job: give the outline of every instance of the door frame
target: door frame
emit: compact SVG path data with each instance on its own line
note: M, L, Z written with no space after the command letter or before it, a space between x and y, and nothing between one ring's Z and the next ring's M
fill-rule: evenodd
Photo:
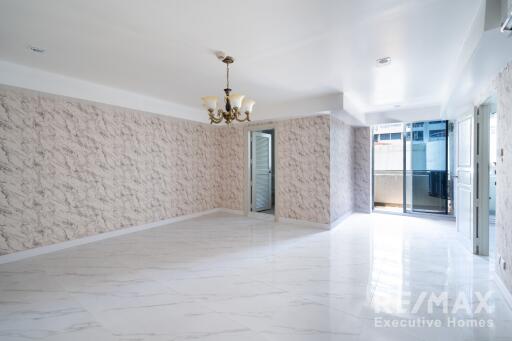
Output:
M257 148L254 142L254 136L264 136L268 139L269 145L268 144L269 154L269 158L271 158L266 160L270 165L270 172L267 172L267 177L269 173L271 178L266 180L271 182L267 183L268 194L271 198L267 197L268 201L267 202L267 210L271 209L275 203L272 202L272 192L273 188L272 184L274 175L275 162L272 162L273 157L273 144L274 146L273 134L265 133L262 131L252 131L251 134L252 149L251 156L253 157L253 161L251 169L251 174L253 177L253 185L256 180L255 177L255 173L257 170L257 163L254 163L254 159ZM257 191L252 190L251 197L251 212L259 212L256 207Z
M475 199L475 203L478 208L477 212L475 240L476 242L475 254L484 256L488 256L490 247L489 232L489 192L490 182L489 172L490 156L489 152L490 142L490 114L497 112L496 104L492 102L492 98L489 98L478 106L477 121L477 125L479 133L477 152L475 155L475 161L478 165L477 170L477 186L478 194Z
M245 186L244 195L244 215L249 216L268 217L272 217L272 214L253 212L251 210L251 158L251 134L255 131L270 130L274 131L273 137L274 155L273 173L274 179L274 212L273 217L275 222L278 222L279 212L279 175L278 177L279 170L277 166L279 163L279 156L278 131L276 124L264 124L260 125L257 124L253 125L248 125L244 127L244 139L245 143L244 152L244 188Z
M406 151L407 143L406 137L407 129L407 125L411 125L411 144L412 142L413 134L412 125L419 122L428 123L437 120L421 120L417 121L408 121L400 122L402 125L401 135L402 133L402 174L402 212L396 212L376 209L375 202L375 150L374 129L375 125L371 126L371 172L372 182L371 194L372 212L386 213L389 214L413 216L444 217L448 218L450 220L454 220L455 216L449 213L448 200L448 196L446 199L446 204L444 212L428 212L416 211L407 209L407 185L406 187L407 178L406 174L407 170L407 155ZM448 187L450 175L449 174L449 142L450 120L446 119L440 119L446 122L445 135L445 149L444 147L445 157L446 183ZM454 193L451 193L452 197L452 204L454 201ZM446 189L450 192L450 187Z

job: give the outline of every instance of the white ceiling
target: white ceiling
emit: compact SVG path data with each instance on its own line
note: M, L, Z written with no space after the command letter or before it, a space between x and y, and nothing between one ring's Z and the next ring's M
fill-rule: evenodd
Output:
M171 102L201 111L200 97L206 95L222 95L225 79L225 67L215 58L213 51L222 49L236 58L231 74L231 86L235 92L245 93L256 100L254 119L258 119L258 107L266 116L290 115L285 109L272 113L272 108L282 108L284 104L326 98L340 92L362 112L384 112L391 109L441 105L453 76L462 47L482 0L309 0L213 0L209 1L169 0L138 1L132 0L3 0L0 4L0 60L23 65ZM387 56L392 58L391 66L376 68L375 59ZM26 49L29 44L48 49L43 55L37 55Z

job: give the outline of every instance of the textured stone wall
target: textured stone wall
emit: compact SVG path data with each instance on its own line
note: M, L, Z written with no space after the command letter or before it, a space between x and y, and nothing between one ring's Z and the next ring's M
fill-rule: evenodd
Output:
M277 213L279 217L328 224L355 210L355 200L361 202L370 196L371 187L358 186L364 192L354 194L355 178L354 171L361 171L359 177L360 181L368 183L371 172L370 168L362 169L365 164L364 160L370 160L369 154L371 145L355 134L355 129L329 114L308 117L277 121L254 122L219 129L222 144L230 147L223 154L223 173L220 178L223 183L221 197L226 203L223 207L230 204L229 208L243 210L243 202L244 185L243 170L245 166L244 153L246 127L263 127L274 126L276 131L276 148L278 153L277 166ZM366 154L353 154L356 143L364 143L358 148ZM369 132L370 128L357 128Z
M243 210L245 187L244 173L246 125L227 127L214 126L126 109L4 86L0 86L0 254L33 248L127 227L148 223L218 207ZM321 115L273 122L257 122L249 125L274 124L276 131L278 202L280 217L327 224L353 209L352 151L355 137L352 128L327 115Z
M224 126L214 129L219 136L219 142L221 147L220 154L221 172L217 176L217 181L220 185L220 200L219 207L243 211L244 209L244 200L245 186L244 177L245 157L244 150L246 141L244 139L244 129L238 125L234 125L230 127Z
M217 178L222 164L216 148L220 140L214 129L207 125L164 117L126 109L80 101L2 86L0 90L0 254L3 254L78 238L124 227L138 225L218 207L222 192Z
M280 217L302 220L326 224L330 224L330 115L317 116L280 121L277 124L276 138L278 151L277 170L277 203Z
M334 116L331 116L330 129L330 222L334 222L338 219L343 217L352 212L354 208L354 141L354 128L345 124L344 122Z
M372 199L371 195L372 189L371 179L372 181L371 170L371 151L372 147L371 140L371 132L369 127L358 127L354 129L354 144L353 149L354 157L354 161L353 165L354 169L354 211L366 213L371 213L372 209Z
M244 199L245 187L244 170L246 165L244 149L248 132L247 127L254 128L260 126L264 128L273 126L276 132L276 148L278 155L276 163L277 189L276 204L278 217L309 221L326 224L330 222L330 201L329 190L330 180L329 176L330 168L329 160L330 154L330 116L326 115L315 116L279 121L262 121L219 128L220 143L227 148L221 152L223 165L222 174L218 177L221 184L221 197L222 207L239 210L244 210Z
M497 107L497 145L498 153L496 175L496 242L497 254L501 255L507 264L507 271L503 270L500 265L496 262L497 272L512 293L512 189L512 136L509 131L512 131L512 64L509 64L507 68L499 75L496 81L497 95L498 102ZM504 157L500 158L500 150L503 149Z

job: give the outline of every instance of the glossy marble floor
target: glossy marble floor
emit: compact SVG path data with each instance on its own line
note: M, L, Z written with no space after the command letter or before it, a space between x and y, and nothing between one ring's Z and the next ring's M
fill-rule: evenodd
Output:
M512 313L492 280L488 259L473 256L456 242L454 222L377 214L370 215L354 214L331 232L303 226L272 223L268 221L224 214L217 214L199 218L0 266L0 340L283 340L512 340ZM490 292L489 311L445 314L439 306L430 314L423 305L416 312L412 306L422 292L448 293L450 309L461 292L471 297L475 291ZM395 319L445 319L449 316L464 319L493 319L493 327L412 327L400 328L376 326L376 318Z

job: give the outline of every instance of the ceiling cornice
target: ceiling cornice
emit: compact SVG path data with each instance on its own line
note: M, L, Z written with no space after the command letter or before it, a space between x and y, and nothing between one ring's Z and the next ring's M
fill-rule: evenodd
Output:
M204 112L196 109L156 98L79 79L70 77L0 60L0 83L7 85L58 95L123 107L147 112L205 123L206 119Z

